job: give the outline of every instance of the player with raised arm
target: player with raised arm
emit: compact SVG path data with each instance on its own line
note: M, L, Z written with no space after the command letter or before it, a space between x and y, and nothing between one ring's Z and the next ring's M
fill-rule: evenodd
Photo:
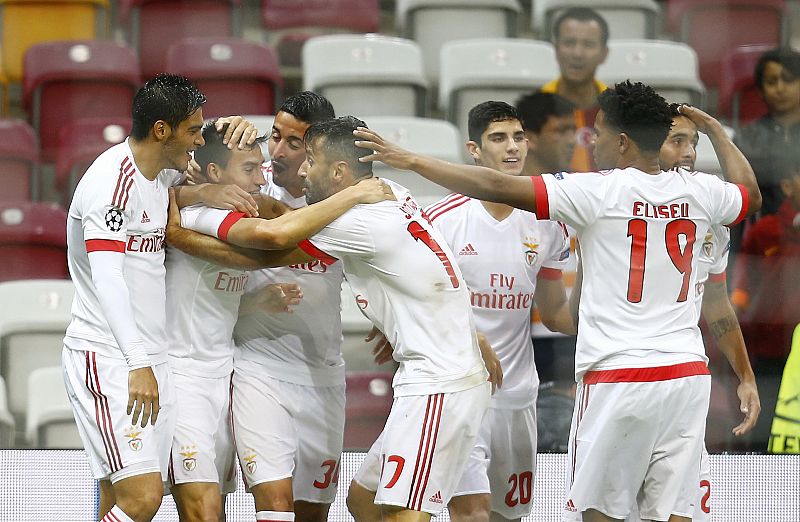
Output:
M533 484L536 468L537 434L536 404L538 381L533 352L531 315L535 300L545 326L553 330L574 334L575 328L568 311L562 269L569 254L569 239L563 226L558 222L537 220L535 215L501 204L481 201L458 194L453 194L426 209L426 214L452 250L469 289L476 328L486 336L504 368L503 386L495 392L464 473L448 507L453 521L518 520L531 513ZM475 163L514 176L520 175L526 160L527 142L516 110L505 102L488 101L471 108L468 119L469 139L466 146Z
M381 160L397 168L415 170L431 180L468 195L535 211L539 217L563 220L577 230L583 257L584 279L580 305L576 368L578 392L570 440L571 478L563 515L565 520L603 521L626 518L635 503L644 519L678 521L691 519L710 390L710 381L694 303L689 294L697 281L697 261L705 233L712 224L732 224L759 210L761 197L751 169L745 161L725 172L741 184L726 183L713 176L679 170L662 172L657 157L672 123L669 105L648 86L623 82L599 95L600 108L595 124L595 160L605 171L572 175L545 175L525 180L484 168L452 164L406 152L365 128L357 130L357 145L374 150L362 161Z
M79 183L71 203L67 225L68 263L76 289L71 321L64 342L63 360L65 384L93 473L100 482L99 518L116 522L151 520L160 505L175 417L174 396L166 352L164 241L167 213L168 187L179 180L194 150L203 144L201 132L203 95L184 77L164 74L149 81L137 92L133 102L133 128L128 140L105 151L91 165ZM203 200L215 205L255 212L253 199L235 191L210 190L206 187L182 187L181 200L188 202ZM237 117L225 137L231 147L254 138L252 125Z
M294 251L257 253L238 249L232 261L275 266L319 260L329 265L340 259L353 292L364 305L363 311L392 344L399 367L393 383L395 400L383 433L374 444L350 488L348 506L357 520L428 520L448 502L467 459L489 401L488 373L482 360L469 305L468 289L443 238L429 225L416 201L402 186L390 183L397 200L355 207ZM311 208L331 198L358 181L372 176L371 166L357 161L365 153L354 147L352 133L363 122L351 117L312 124L305 136L307 164L300 172L305 178L306 196ZM192 233L178 228L169 234L178 248L198 248L185 239ZM261 240L256 233L247 238L228 239L244 248L260 248ZM222 245L209 240L196 252L205 256L215 255Z

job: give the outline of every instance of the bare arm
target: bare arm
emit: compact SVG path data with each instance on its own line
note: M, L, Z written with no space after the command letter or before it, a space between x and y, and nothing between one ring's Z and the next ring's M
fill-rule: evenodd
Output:
M267 219L275 218L294 210L284 203L269 196L259 194L254 198L258 208L258 216Z
M258 207L253 197L240 187L233 185L221 185L206 183L192 185L184 185L175 187L176 200L179 208L183 208L194 204L203 203L211 207L238 211L250 216L259 216Z
M749 200L747 215L754 215L761 207L762 199L755 175L749 162L744 155L728 136L720 122L700 109L686 105L679 106L679 111L697 125L698 130L708 135L721 166L725 179L730 182L743 185L748 192Z
M528 211L535 211L535 190L530 178L506 175L490 168L451 163L426 156L411 153L384 139L372 130L360 127L354 134L359 139L354 143L360 147L373 150L373 154L361 158L361 161L380 161L396 169L414 171L433 182L459 193L478 199L502 203Z
M737 391L740 401L740 410L745 416L743 421L732 430L735 435L740 436L751 430L755 424L761 409L755 378L750 363L739 324L727 294L727 289L725 281L714 282L709 280L705 285L702 307L702 313L719 347L729 362L740 381Z
M293 247L300 241L313 235L358 203L372 203L388 199L393 199L393 195L387 185L376 178L364 180L310 206L287 213L271 220L266 220L247 218L238 220L228 231L227 241L235 245L249 248L279 250Z
M535 299L543 325L552 331L559 332L569 335L575 335L577 332L576 322L571 315L570 304L567 298L565 286L562 278L554 279L545 278L540 275L537 279L537 283L535 295Z

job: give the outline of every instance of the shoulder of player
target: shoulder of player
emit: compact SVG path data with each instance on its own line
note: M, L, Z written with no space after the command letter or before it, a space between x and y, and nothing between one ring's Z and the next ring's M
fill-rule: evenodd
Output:
M124 154L124 149L117 149L118 145L101 154L90 166L82 177L76 188L76 195L87 203L92 202L122 208L126 207L130 201L132 194L136 192L135 174L136 170L130 154Z
M431 222L448 215L450 216L455 215L466 208L465 205L470 202L473 198L457 193L453 193L430 205L424 209L424 212Z

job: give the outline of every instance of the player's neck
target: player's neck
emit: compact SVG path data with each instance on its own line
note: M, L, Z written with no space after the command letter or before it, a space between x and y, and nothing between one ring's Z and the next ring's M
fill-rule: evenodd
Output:
M510 206L504 204L485 201L481 201L481 203L489 215L491 215L494 219L498 221L502 221L508 217L513 212L514 208Z
M657 175L662 172L657 156L643 155L645 156L639 156L628 159L623 157L618 164L618 168L624 169L630 167L635 168L645 173L652 175Z
M160 148L146 140L140 141L136 140L131 137L129 143L133 156L133 160L143 177L151 181L157 178L160 171L165 168L160 164L162 159Z
M558 83L557 93L571 102L581 109L593 107L597 102L598 92L593 78L587 82L577 83L569 82L562 77Z

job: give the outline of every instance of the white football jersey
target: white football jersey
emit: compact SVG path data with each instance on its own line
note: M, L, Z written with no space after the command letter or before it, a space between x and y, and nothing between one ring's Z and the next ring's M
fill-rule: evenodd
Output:
M699 317L693 294L698 278L698 262L705 234L712 224L731 224L743 219L747 209L747 194L743 187L724 182L715 176L678 169L651 176L632 167L595 173L559 174L532 178L536 191L536 215L564 221L576 229L582 252L584 275L580 309L576 361L576 379L588 370L660 366L692 361L707 361L698 326Z
M419 206L407 189L386 179L398 200L368 205L357 205L326 227L309 241L299 244L306 252L327 263L342 260L345 275L360 307L367 317L384 333L394 349L393 357L400 364L393 381L395 396L420 395L461 391L484 383L489 378L479 352L469 300L469 291L451 252L444 239L424 217Z
M210 263L170 247L166 255L167 277L167 311L170 365L175 373L212 378L229 376L233 368L233 329L237 319L240 301L248 278L248 273ZM235 222L245 216L241 213L207 207L203 205L195 205L181 209L182 227L224 239Z
M344 384L345 363L341 353L342 336L341 317L341 289L343 274L341 262L327 265L320 261L251 272L245 291L249 293L260 291L269 284L284 283L297 283L303 292L303 297L292 313L252 314L240 317L234 332L236 344L235 362L236 368L249 368L253 371L264 371L273 378L302 385L331 386ZM296 198L273 182L271 163L267 163L264 172L267 183L262 188L262 192L294 208L306 206L305 196Z
M730 232L727 226L721 225L712 225L704 236L698 262L696 290L695 297L698 315L701 315L702 302L705 282L709 280L714 281L725 281L730 247Z
M168 187L182 181L181 174L172 170L161 171L154 181L147 180L135 165L130 147L127 140L108 149L95 160L77 185L70 207L67 224L68 263L71 276L76 288L72 309L72 320L66 331L65 345L72 349L94 351L110 357L122 358L122 354L107 322L106 315L116 311L102 309L92 279L87 251L106 250L125 253L123 276L129 292L135 320L152 363L156 364L167 361L166 306L164 251L165 230L167 219Z
M557 222L537 220L535 214L516 209L500 222L490 215L480 201L458 194L453 194L424 210L432 224L442 234L453 253L469 289L471 304L477 330L485 334L500 360L504 375L502 388L497 390L493 397L493 407L518 408L526 407L534 402L539 382L534 361L531 334L531 315L538 276L561 278L562 271L569 256L569 240L564 226Z

